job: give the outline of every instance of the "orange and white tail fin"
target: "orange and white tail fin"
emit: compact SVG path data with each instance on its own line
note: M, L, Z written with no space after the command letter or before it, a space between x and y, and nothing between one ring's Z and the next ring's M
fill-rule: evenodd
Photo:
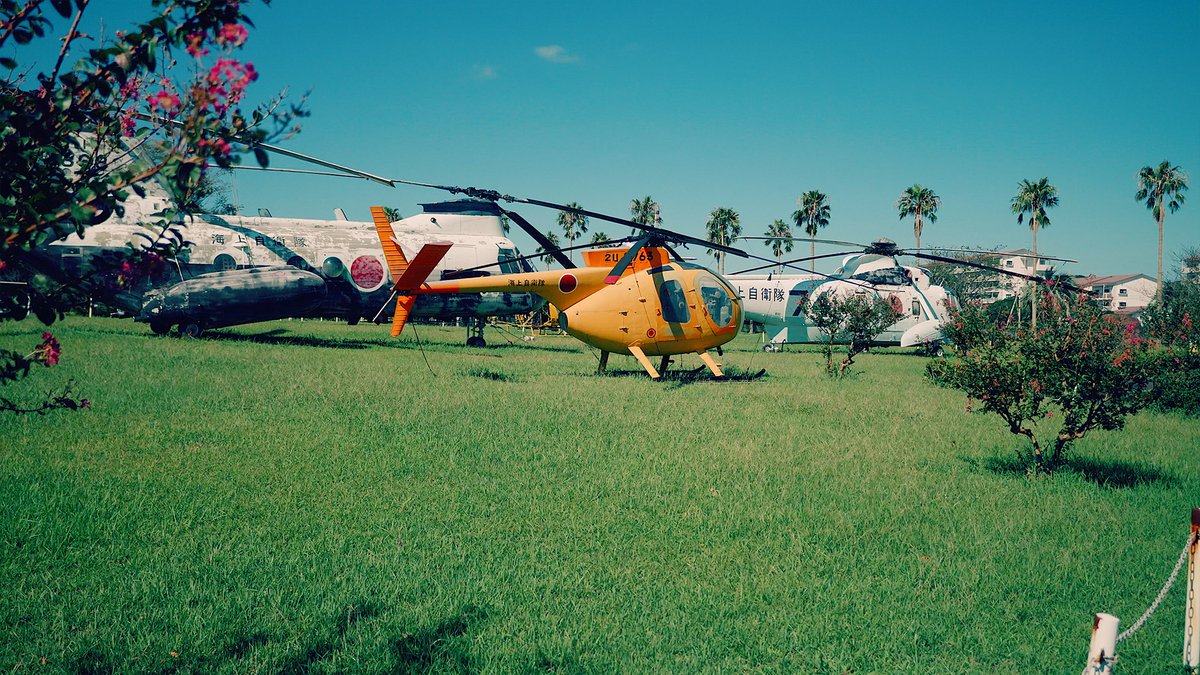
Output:
M383 207L373 205L370 209L376 230L379 237L389 271L393 280L398 280L408 267L408 261L400 247L394 238L394 234L389 221Z
M416 298L413 292L417 292L451 247L451 242L435 242L424 245L410 264L393 235L390 222L381 207L374 205L371 209L373 219L394 285L394 293L397 297L391 333L393 337L400 335L415 304Z

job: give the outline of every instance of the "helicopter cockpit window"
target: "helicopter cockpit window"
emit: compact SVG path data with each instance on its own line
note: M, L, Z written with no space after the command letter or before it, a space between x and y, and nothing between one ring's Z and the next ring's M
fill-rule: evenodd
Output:
M665 321L672 323L685 323L691 318L687 303L686 296L680 283L674 280L667 280L661 285L659 293L662 310L662 316Z
M498 253L498 260L501 274L512 274L522 271L518 265L514 260L515 256L515 249L499 248Z
M719 327L725 327L731 324L734 318L733 297L730 291L728 290L715 279L707 276L698 276L697 281L697 287L705 305L714 324Z
M850 279L863 281L871 284L884 285L908 285L909 280L903 269L893 267L889 268L871 270L850 276Z

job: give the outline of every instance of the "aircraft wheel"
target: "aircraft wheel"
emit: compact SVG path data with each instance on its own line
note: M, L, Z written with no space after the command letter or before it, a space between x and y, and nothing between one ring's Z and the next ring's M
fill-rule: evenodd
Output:
M172 325L169 320L159 319L153 319L148 323L153 333L157 335L165 335L170 332Z
M764 344L762 350L768 353L772 353L780 351L780 347L773 343Z
M358 324L360 320L360 317L356 315L351 315L346 317L346 323L350 326L354 326Z
M180 324L180 333L181 337L194 338L198 338L202 335L204 330L202 324L195 322L187 322Z
M932 350L932 356L940 358L945 356L945 352L943 347L940 344L935 346Z
M468 347L479 348L486 347L486 342L483 337L476 336L472 336L467 339L466 344Z

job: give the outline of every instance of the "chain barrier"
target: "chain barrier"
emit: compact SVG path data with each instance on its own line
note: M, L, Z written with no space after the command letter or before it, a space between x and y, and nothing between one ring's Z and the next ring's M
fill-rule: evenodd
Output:
M1176 565L1152 603L1143 615L1127 629L1119 634L1116 639L1117 644L1130 637L1140 629L1157 609L1174 583L1181 569L1188 558L1188 550L1193 540L1193 535L1189 533Z
M1189 561L1187 579L1187 598L1185 606L1190 612L1197 607L1195 593L1196 586L1194 582L1200 562L1196 557L1192 557ZM1189 658L1188 656L1192 651L1192 645L1193 631L1188 631L1185 637L1185 661ZM1185 667L1189 673L1196 673L1198 669L1190 665ZM1194 532L1196 540L1200 540L1200 532ZM1188 622L1192 621L1190 616Z

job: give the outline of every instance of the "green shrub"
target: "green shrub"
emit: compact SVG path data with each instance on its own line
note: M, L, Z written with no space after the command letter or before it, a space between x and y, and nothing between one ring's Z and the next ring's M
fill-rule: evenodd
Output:
M1084 297L1068 299L1042 297L1038 327L1034 329L992 320L982 308L968 306L952 313L943 333L957 347L958 359L933 361L927 367L927 375L933 382L963 390L968 395L967 410L1000 415L1012 433L1027 438L1031 453L1019 452L1019 458L1030 473L1050 473L1065 463L1070 445L1093 429L1117 430L1123 428L1127 416L1146 407L1151 402L1151 380L1158 357L1150 351L1149 342L1136 336L1136 324L1125 325L1114 315L1098 308Z

